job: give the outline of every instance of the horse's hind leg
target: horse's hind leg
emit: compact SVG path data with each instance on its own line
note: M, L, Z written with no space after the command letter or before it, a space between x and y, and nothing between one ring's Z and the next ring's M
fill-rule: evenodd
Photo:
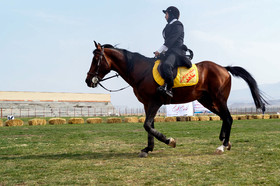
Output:
M220 107L220 111L221 110L219 115L223 121L221 130L219 138L222 142L223 140L223 145L217 148L216 152L218 153L222 153L226 147L229 151L231 147L231 144L229 140L230 138L230 134L233 121L233 120L229 111L226 105L224 105Z
M219 138L223 143L223 145L217 148L217 152L219 153L223 152L226 147L229 151L231 147L231 145L229 141L232 123L232 118L227 106L225 99L217 99L217 97L214 101L212 96L211 96L207 93L205 93L203 97L201 99L197 100L204 106L214 113L218 115L219 115L223 122L222 125L220 133ZM219 98L222 98L223 96L224 95L220 95Z

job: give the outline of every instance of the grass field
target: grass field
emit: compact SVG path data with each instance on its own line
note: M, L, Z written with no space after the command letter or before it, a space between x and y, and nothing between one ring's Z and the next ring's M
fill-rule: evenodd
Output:
M156 128L168 137L174 137L177 141L177 147L173 149L157 141L154 151L150 153L148 158L138 158L139 151L147 145L147 135L140 123L105 124L59 125L8 127L0 127L0 185L57 185L61 184L68 185L256 185L261 184L280 185L280 119L274 119L270 120L250 120L234 121L231 135L232 149L219 156L214 154L216 148L221 145L218 138L221 125L221 121L193 122L155 123Z

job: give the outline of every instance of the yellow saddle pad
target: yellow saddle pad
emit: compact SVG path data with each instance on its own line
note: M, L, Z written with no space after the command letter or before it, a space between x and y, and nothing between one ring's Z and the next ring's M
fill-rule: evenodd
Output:
M189 68L183 67L178 67L177 72L177 74L174 80L174 84L173 88L187 86L191 86L197 84L199 79L198 74L197 66L194 64L192 64L192 67L188 69ZM156 82L160 85L163 85L164 83L164 79L163 79L158 71L158 67L160 63L160 60L157 60L154 65L153 70L153 77Z

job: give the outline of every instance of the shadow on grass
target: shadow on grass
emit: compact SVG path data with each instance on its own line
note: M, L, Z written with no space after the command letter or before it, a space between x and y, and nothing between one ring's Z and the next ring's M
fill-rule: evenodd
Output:
M138 156L140 152L86 152L82 153L69 153L53 154L49 154L29 155L24 156L18 155L14 155L6 156L8 155L2 156L0 154L0 161L3 160L38 160L42 159L61 160L66 159L81 160L102 159L100 160L113 159L134 159L139 158ZM160 152L158 152L154 151L156 152L149 153L149 157L159 158L164 157L172 156L176 156L174 153L170 153L164 152L166 153ZM197 153L199 154L193 153L189 153L191 154L180 154L177 156L189 157L201 156L206 155L217 155L213 153Z
M59 160L66 159L81 160L100 159L129 159L138 158L138 154L134 152L135 153L119 152L85 152L83 153L69 153L53 154L49 154L29 155L23 156L19 155L3 156L0 155L0 161L3 160L25 160L23 159L31 160L48 159Z

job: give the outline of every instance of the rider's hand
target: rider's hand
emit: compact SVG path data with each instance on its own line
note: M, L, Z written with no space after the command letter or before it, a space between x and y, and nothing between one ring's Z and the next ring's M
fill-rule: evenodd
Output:
M157 51L154 52L155 56L156 57L157 57L161 54Z

